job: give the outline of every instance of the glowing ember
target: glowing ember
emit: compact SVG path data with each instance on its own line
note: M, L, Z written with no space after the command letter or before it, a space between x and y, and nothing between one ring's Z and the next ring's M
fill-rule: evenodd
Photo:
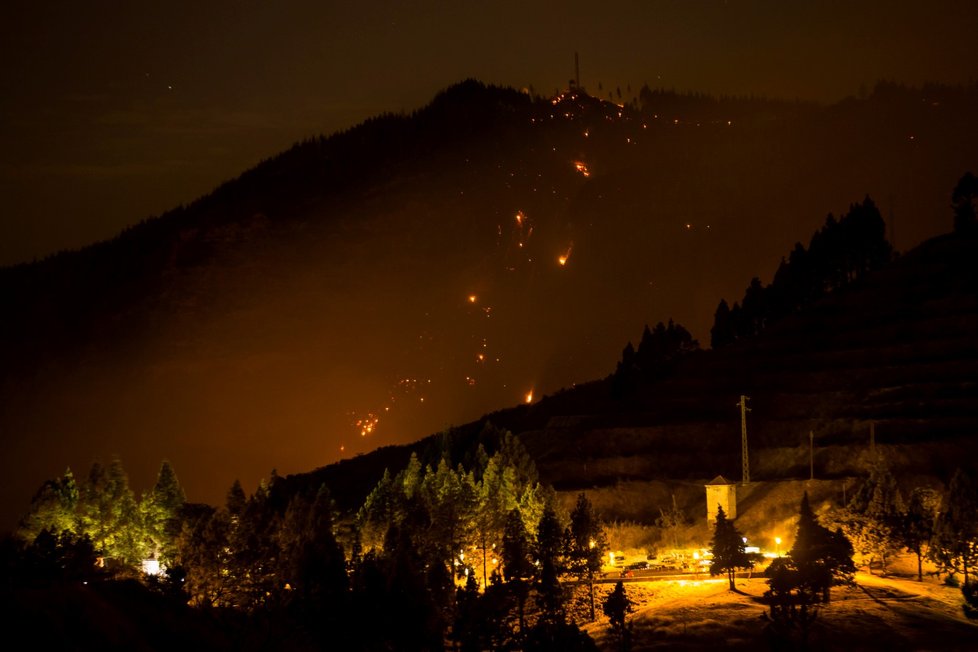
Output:
M584 162L580 161L576 161L574 164L575 169L586 178L590 176L590 172L587 166Z
M359 431L360 437L365 437L375 431L379 422L379 417L378 417L372 413L368 413L367 415L354 421L354 425Z
M565 266L568 261L572 251L572 245L567 248L565 252L558 256L557 261L560 266Z

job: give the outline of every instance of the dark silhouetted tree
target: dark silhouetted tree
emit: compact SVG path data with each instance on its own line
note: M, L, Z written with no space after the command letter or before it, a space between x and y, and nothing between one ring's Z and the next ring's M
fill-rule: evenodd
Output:
M806 588L820 596L821 601L826 603L830 602L830 587L836 584L851 582L856 569L852 561L853 549L851 544L840 529L834 532L819 523L812 510L806 492L803 496L799 511L799 519L793 546L789 554L793 567L798 571L797 582L805 584Z
M835 583L851 581L855 568L852 562L852 547L841 531L832 532L819 524L810 506L806 491L801 502L795 542L788 556L774 561L766 572L770 585L764 596L769 608L766 615L768 622L767 630L776 647L790 649L807 648L811 627L818 617L821 605L830 602L829 588Z
M975 201L978 197L978 179L971 172L967 172L961 178L956 185L952 193L952 205L954 212L954 230L956 234L971 236L978 234L978 218L976 214Z
M632 603L626 593L623 582L619 581L604 603L603 612L608 618L612 637L616 644L617 649L621 652L627 652L631 647L631 631L626 622L627 615L632 611Z
M502 551L503 576L517 603L519 631L522 635L525 628L525 607L534 573L534 567L531 560L531 550L529 537L519 510L514 508L507 516L504 528Z
M722 298L714 314L714 323L711 329L711 347L715 349L732 344L736 338L733 321L731 316L730 309L726 301Z
M580 493L570 519L569 539L570 545L568 557L572 571L581 579L588 579L590 619L593 623L595 617L593 582L595 573L600 571L603 555L608 546L600 521L595 515L591 504L584 493Z
M547 504L537 528L536 555L540 565L540 573L536 588L539 598L542 619L554 621L562 621L564 617L563 595L558 579L565 566L563 557L565 548L564 531L552 506Z
M710 548L713 556L710 566L710 575L714 576L726 573L729 583L730 590L735 590L735 574L738 569L747 569L753 566L753 559L745 550L745 545L742 534L738 531L732 522L728 520L721 506L719 504Z
M670 374L679 360L699 350L699 344L684 327L669 320L668 325L660 321L652 330L646 324L637 351L629 342L623 351L622 359L617 366L612 383L613 395L620 398L631 392L639 383L657 380Z
M839 290L860 279L867 273L886 264L892 256L892 247L885 237L885 224L874 202L867 196L863 202L851 205L847 214L838 220L830 213L823 227L813 235L808 250L797 242L787 261L782 260L770 285L764 287L758 278L753 278L742 300L727 311L720 306L715 313L711 341L713 348L719 348L741 338L753 337L778 320L801 309L828 293Z

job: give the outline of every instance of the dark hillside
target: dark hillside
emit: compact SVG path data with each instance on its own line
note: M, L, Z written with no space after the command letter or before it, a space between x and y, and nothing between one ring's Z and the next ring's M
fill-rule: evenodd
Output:
M888 451L897 471L945 480L960 459L978 455L978 270L973 263L978 253L978 240L944 236L928 241L851 288L835 293L795 316L786 318L758 337L721 350L704 352L686 359L672 377L645 386L625 403L610 398L610 382L602 381L558 393L535 404L497 412L488 417L494 424L517 432L536 459L542 479L568 491L613 486L632 481L703 479L719 474L740 477L740 432L738 398L741 392L751 397L748 427L754 480L808 478L808 431L814 432L816 477L858 476L873 426L876 444ZM347 488L347 478L361 477L356 489L369 485L362 477L379 478L385 466L402 467L412 450L420 454L439 439L435 436L409 448L368 455L315 472L316 479ZM477 422L453 431L457 440L472 442L481 426Z
M161 456L170 458L193 499L219 503L236 476L250 488L273 467L285 476L378 448L410 442L507 405L551 394L542 404L494 417L521 431L545 431L550 416L622 413L622 427L652 427L690 418L723 424L730 399L711 405L690 397L682 385L711 388L695 375L655 390L675 398L665 403L638 395L628 406L604 401L600 383L578 388L611 372L622 346L646 324L675 319L704 345L718 298L735 296L753 276L767 278L796 240L823 224L825 215L869 194L898 235L897 250L948 229L948 192L964 170L977 167L978 131L966 128L978 109L975 89L900 89L833 106L653 92L645 106L627 107L569 91L547 100L470 81L452 87L411 115L383 115L346 131L301 142L192 203L136 225L109 242L0 271L0 430L5 438L3 501L11 523L43 479L120 454L138 487L148 486ZM761 390L746 379L715 390L755 393L755 418L766 418ZM828 357L809 373L833 374Z

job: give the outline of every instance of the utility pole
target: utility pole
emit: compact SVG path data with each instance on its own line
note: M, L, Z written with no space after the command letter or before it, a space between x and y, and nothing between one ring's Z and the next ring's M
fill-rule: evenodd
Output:
M811 429L809 433L810 445L810 480L814 480L813 452L813 439L814 435Z
M746 419L746 413L750 411L746 404L750 397L741 394L739 404L741 412L742 457L742 484L746 485L750 483L749 468L749 462L747 436Z

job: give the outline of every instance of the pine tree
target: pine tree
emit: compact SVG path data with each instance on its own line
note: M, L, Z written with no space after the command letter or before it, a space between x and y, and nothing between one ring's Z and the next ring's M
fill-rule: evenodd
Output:
M829 602L831 586L835 583L851 581L855 568L852 562L852 547L841 531L832 532L819 524L810 506L806 491L801 503L795 541L788 557L775 560L768 569L769 587L764 597L770 608L767 614L769 631L781 645L790 645L793 633L797 631L800 638L800 647L805 648L810 630L818 616L821 604Z
M898 530L900 518L904 510L902 498L896 481L883 458L878 458L871 466L869 476L854 494L847 507L848 517L844 527L857 551L879 561L885 575L887 559L899 548L900 538Z
M853 548L849 541L841 531L833 532L819 524L810 506L807 491L803 496L799 512L799 519L794 544L789 554L793 567L798 571L797 581L827 604L830 599L830 587L835 584L850 582L855 572L855 567L852 561Z
M952 193L952 206L954 210L954 230L956 234L971 236L978 234L978 218L976 214L975 201L978 196L978 179L971 172L967 172L961 178L956 185Z
M26 543L31 543L42 531L46 530L57 536L66 531L74 534L78 529L78 525L76 512L79 500L79 491L69 467L60 479L45 481L32 498L29 512L19 523L18 534Z
M711 551L713 556L710 567L710 575L715 576L726 572L731 592L735 589L735 574L737 569L746 569L752 567L753 563L751 556L744 550L746 546L742 535L736 528L732 522L728 520L722 507L718 503L718 508L713 537L711 541Z
M595 617L593 585L594 574L600 570L603 556L608 547L601 523L594 513L592 506L585 494L580 493L575 508L571 513L570 534L570 548L569 555L572 569L579 579L588 579L590 618L593 623Z
M564 571L563 552L565 548L563 530L556 513L551 505L547 504L537 528L536 555L540 565L540 573L537 585L537 591L540 597L542 618L562 622L564 613L562 593L558 578L560 573Z
M734 342L735 336L729 307L726 301L722 298L714 314L714 323L711 329L711 348L716 349L721 348Z
M168 561L172 553L172 543L180 529L179 519L181 510L185 502L185 496L170 462L165 459L161 465L156 482L151 492L144 497L140 507L147 537L146 547L151 558Z
M490 570L489 552L500 544L506 516L517 505L518 491L515 480L515 469L502 465L502 458L497 454L490 459L478 489L478 505L475 512L474 525L474 532L477 548L481 551L482 563L483 587L488 586L488 577Z
M230 528L230 517L226 510L207 509L185 520L176 542L175 557L176 564L185 571L185 588L190 597L191 604L204 607L232 605L231 589L237 578L232 568L229 532Z
M619 581L604 603L603 612L608 617L613 639L617 642L618 649L622 652L627 652L630 648L631 631L626 622L627 615L631 610L632 604L626 593L623 582Z
M918 581L922 581L922 561L924 548L933 537L936 514L934 507L936 499L931 490L918 488L912 492L910 501L906 511L901 520L900 534L903 544L907 551L914 553L917 558Z
M954 473L943 501L940 514L935 525L935 531L931 547L931 557L945 573L962 573L965 585L971 582L972 572L978 562L978 488L972 476L960 467Z
M428 468L424 477L420 493L429 521L425 538L425 546L431 551L432 563L442 564L449 572L454 568L456 560L470 538L472 523L476 508L476 490L474 479L460 467L452 470L446 458L442 458L435 471Z
M525 628L525 607L529 591L529 582L532 578L534 569L530 559L530 549L529 538L519 510L514 508L507 516L504 529L502 551L503 575L517 604L519 631L523 632Z

